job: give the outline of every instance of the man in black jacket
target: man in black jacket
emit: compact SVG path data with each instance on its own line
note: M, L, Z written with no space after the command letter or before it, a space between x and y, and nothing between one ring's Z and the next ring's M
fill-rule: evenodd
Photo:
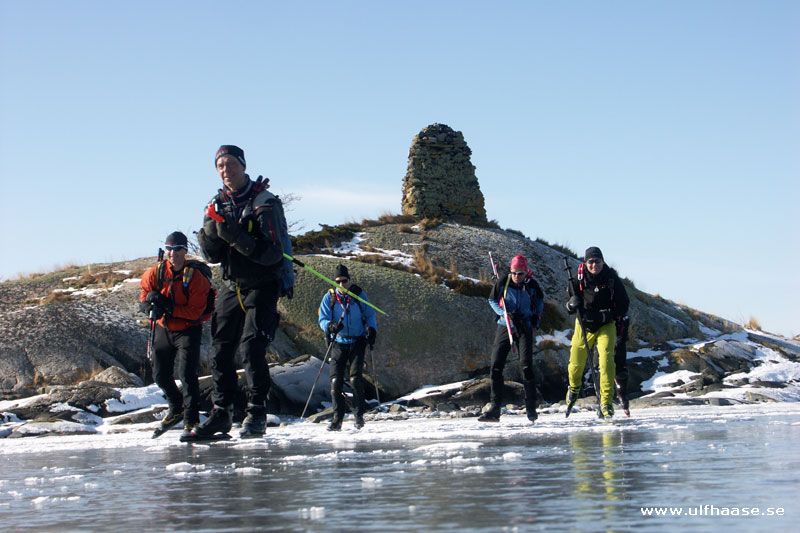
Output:
M232 424L232 408L238 382L235 361L236 348L241 350L247 386L248 403L240 437L246 438L263 436L266 425L266 399L271 384L266 357L267 346L273 340L278 323L277 300L282 294L291 298L293 289L293 274L291 265L282 253L292 254L283 208L279 199L267 191L267 180L252 181L245 172L246 164L243 151L238 146L222 145L216 153L215 165L223 185L206 208L203 226L197 236L202 253L209 262L221 263L223 287L218 296L212 322L212 344L210 354L214 386L213 397L214 407L207 420L193 431L193 436L201 438L230 431Z
M579 313L571 343L570 358L568 369L569 377L569 386L567 394L567 406L575 405L580 388L588 354L583 339L584 327L589 349L596 345L598 351L600 372L600 411L603 417L610 418L614 413L613 405L615 369L614 352L616 341L616 321L626 315L629 305L629 301L625 288L615 270L605 264L602 252L597 246L586 249L584 261L579 267L577 278L571 282L568 290L570 297L566 307L570 314Z

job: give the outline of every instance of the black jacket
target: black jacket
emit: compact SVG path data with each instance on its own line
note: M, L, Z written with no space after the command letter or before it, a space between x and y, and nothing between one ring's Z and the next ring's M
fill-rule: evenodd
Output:
M577 295L582 299L581 315L586 329L591 332L597 331L603 325L621 318L627 314L629 306L629 299L623 283L614 269L604 264L603 268L599 274L593 276L585 267L579 270L578 278L571 283L570 290L570 295Z
M247 256L218 238L209 238L201 231L198 235L198 243L205 258L210 262L221 263L224 280L238 284L242 289L255 288L282 279L284 258L282 242L286 232L286 222L280 200L265 189L258 187L259 182L249 181L246 191L234 196L222 188L212 200L237 221L242 231L246 232L254 239L255 245L251 253Z

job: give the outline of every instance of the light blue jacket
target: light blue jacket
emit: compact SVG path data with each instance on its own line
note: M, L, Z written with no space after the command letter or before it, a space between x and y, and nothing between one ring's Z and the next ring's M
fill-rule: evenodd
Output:
M337 288L335 297L333 290L329 290L322 299L318 312L318 323L323 331L327 331L328 324L332 321L337 322L342 315L345 307L347 307L343 322L343 328L337 335L335 341L344 344L352 344L366 335L366 328L371 327L377 331L376 317L374 309L352 297L341 293ZM360 293L355 290L355 285L349 289L364 300L369 301L363 289Z

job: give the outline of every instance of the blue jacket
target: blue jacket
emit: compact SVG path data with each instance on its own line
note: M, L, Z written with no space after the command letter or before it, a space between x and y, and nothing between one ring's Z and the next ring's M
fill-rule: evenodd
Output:
M331 321L337 322L342 315L345 305L347 309L343 322L343 328L337 335L335 341L344 344L352 344L366 335L366 328L371 327L377 330L375 311L369 306L348 295L343 294L337 288L335 292L331 289L324 296L318 309L318 322L322 330L327 332L327 327ZM348 289L364 300L369 301L365 292L355 285Z
M491 292L488 300L491 307L499 317L497 323L505 326L504 311L499 302L503 298L509 316L516 311L520 311L525 319L530 321L533 327L538 328L543 310L544 302L544 295L537 282L529 275L522 284L509 282L506 290L507 274L496 282ZM510 321L513 329L514 322Z

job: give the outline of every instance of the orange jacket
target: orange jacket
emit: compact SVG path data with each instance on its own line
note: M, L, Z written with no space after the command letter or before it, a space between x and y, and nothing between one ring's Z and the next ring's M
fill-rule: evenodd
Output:
M203 274L195 270L188 285L188 299L182 285L183 281L183 270L173 274L171 262L165 260L165 268L160 293L174 302L173 314L169 318L165 316L158 320L158 324L170 331L181 331L193 326L200 325L199 321L206 307L207 300L210 284ZM142 276L140 283L141 288L140 301L144 302L146 297L149 292L158 290L157 278L158 264L146 271Z

